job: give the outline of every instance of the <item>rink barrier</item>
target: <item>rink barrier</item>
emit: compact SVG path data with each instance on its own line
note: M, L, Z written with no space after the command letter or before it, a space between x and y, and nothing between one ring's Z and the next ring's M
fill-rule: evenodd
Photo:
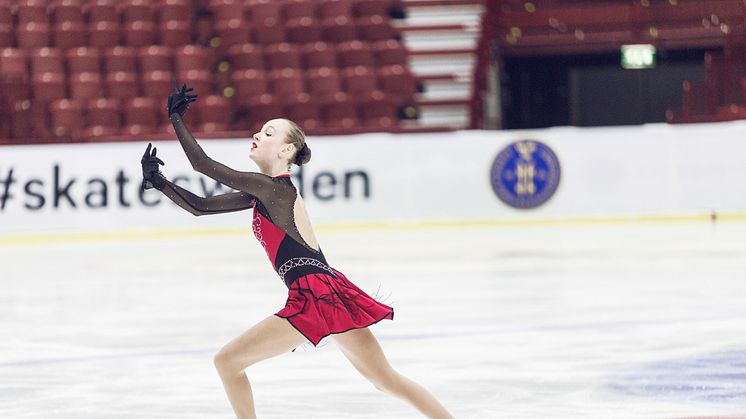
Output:
M681 220L698 213L704 221L711 214L746 214L746 194L740 193L740 179L745 179L746 121L728 123L675 126L661 124L627 127L585 128L564 127L527 131L460 131L441 133L397 134L386 133L308 138L314 154L311 164L293 170L292 180L303 196L313 224L362 229L400 228L404 225L422 226L521 225L624 220ZM91 234L110 231L167 230L179 231L240 230L251 225L251 213L246 211L196 218L167 200L158 190L140 191L141 170L139 161L146 143L127 143L0 146L0 236ZM154 142L166 164L163 174L176 183L204 197L231 191L227 187L193 171L177 141ZM246 139L213 139L200 141L209 156L238 170L255 171Z
M491 220L449 221L434 221L407 223L359 223L337 224L319 224L314 226L314 230L320 233L331 232L377 231L396 230L437 230L441 229L534 227L538 226L557 227L569 225L594 225L678 223L746 222L746 213L730 214L667 215L625 217L600 217L553 219ZM80 241L110 241L160 239L187 237L204 237L249 236L252 232L244 228L207 228L203 229L175 230L172 229L137 231L84 232L0 236L0 246L5 245Z

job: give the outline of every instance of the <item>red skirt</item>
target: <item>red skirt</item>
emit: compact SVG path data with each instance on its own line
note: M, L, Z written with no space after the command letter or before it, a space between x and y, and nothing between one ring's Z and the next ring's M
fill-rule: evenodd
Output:
M326 336L345 332L354 329L367 327L384 319L393 320L393 308L378 302L356 286L338 271L334 270L336 276L321 274L313 274L300 277L291 284L286 306L275 315L285 318L315 346Z

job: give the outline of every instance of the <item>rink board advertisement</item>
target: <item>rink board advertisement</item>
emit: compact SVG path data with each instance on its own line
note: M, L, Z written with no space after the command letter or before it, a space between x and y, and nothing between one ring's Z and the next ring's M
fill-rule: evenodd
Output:
M746 176L746 123L725 123L682 126L657 125L584 129L566 127L531 131L465 131L419 134L373 134L308 138L313 154L311 162L301 170L294 166L293 181L303 195L313 221L328 224L405 223L427 221L557 219L580 217L668 215L746 212L746 198L742 184ZM0 146L0 234L122 230L226 228L250 227L251 212L196 217L175 206L157 191L140 191L141 173L139 161L147 142L18 146ZM230 191L226 187L192 170L177 141L157 141L158 154L166 163L163 172L170 180L204 197ZM246 139L200 141L209 156L238 170L255 171Z

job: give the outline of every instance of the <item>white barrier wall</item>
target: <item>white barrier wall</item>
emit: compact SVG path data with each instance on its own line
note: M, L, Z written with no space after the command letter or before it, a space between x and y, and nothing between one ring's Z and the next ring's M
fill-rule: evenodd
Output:
M310 164L295 174L294 182L301 188L313 221L325 223L413 222L427 220L504 220L530 218L546 219L597 216L675 215L717 212L746 213L746 194L742 185L746 177L746 122L679 126L659 125L589 129L563 128L529 131L468 131L404 135L382 134L309 138L313 156ZM34 232L124 230L136 229L225 227L250 226L250 212L197 218L175 206L156 191L139 192L141 177L139 159L147 143L51 145L47 146L0 146L0 235ZM533 209L515 209L499 199L492 187L491 176L496 155L507 146L518 140L536 140L548 146L558 158L561 174L556 192L542 205ZM177 142L156 142L166 176L202 196L222 191L212 180L194 173ZM200 142L210 156L239 170L257 170L248 157L248 140L205 140ZM540 180L545 174L532 167L525 175ZM509 178L514 174L508 166L504 168Z

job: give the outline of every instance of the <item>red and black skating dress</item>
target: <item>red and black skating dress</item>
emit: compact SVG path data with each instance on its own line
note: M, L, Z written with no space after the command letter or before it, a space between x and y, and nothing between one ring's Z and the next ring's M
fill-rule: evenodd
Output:
M366 327L384 319L393 319L393 308L378 302L349 281L343 274L330 266L320 248L316 249L308 245L301 235L295 222L295 215L298 193L288 174L270 178L262 173L237 171L209 158L186 127L178 114L171 114L171 118L181 145L194 169L238 191L233 193L204 198L198 196L164 179L154 186L180 206L195 215L214 214L237 211L253 208L252 231L264 248L274 268L289 290L286 306L275 315L285 318L314 345L328 335Z

